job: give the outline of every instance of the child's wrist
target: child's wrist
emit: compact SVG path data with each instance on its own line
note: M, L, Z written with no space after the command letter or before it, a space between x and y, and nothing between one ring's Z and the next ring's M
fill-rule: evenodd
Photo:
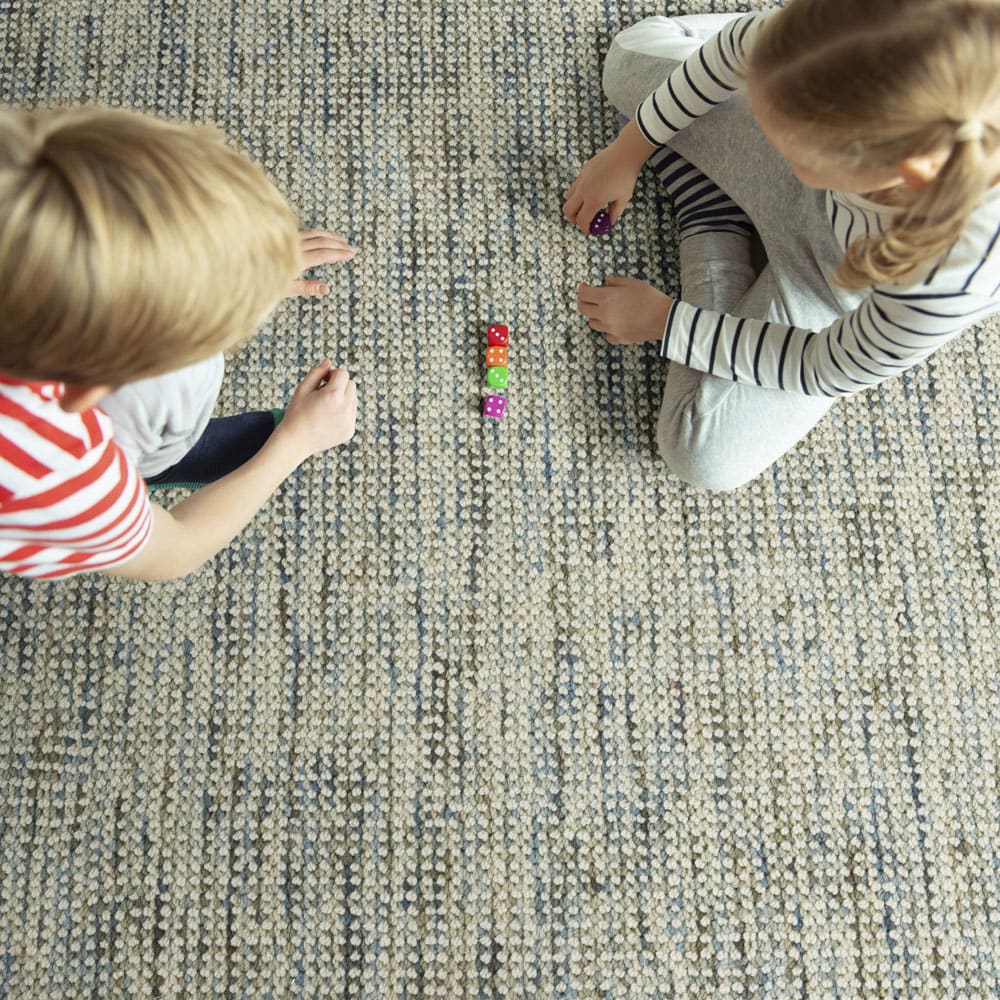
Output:
M275 460L288 469L288 475L314 453L309 447L304 436L299 433L294 419L289 422L287 415L275 428L265 444L265 448L270 448Z
M616 155L638 174L647 159L656 151L657 147L647 141L633 119L626 123L612 144L616 150Z

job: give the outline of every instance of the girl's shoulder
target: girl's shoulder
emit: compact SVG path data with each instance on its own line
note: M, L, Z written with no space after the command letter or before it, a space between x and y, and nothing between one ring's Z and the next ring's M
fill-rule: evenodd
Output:
M996 300L1000 294L1000 187L990 189L982 203L972 214L959 237L939 262L938 273L930 275L932 285L941 287L945 285L968 294Z
M916 274L901 284L889 286L899 294L922 298L967 296L996 302L1000 306L1000 186L990 190L978 208L972 214L958 238L940 257L921 266Z

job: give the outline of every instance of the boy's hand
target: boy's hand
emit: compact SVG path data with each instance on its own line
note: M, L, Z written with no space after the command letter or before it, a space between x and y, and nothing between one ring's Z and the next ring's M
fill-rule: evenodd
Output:
M282 421L255 455L227 476L200 489L168 511L154 505L152 534L144 548L134 557L105 571L112 575L147 580L177 579L191 572L231 541L293 470L310 455L348 441L354 434L357 408L356 388L345 369L334 369L327 359L309 371L293 394Z
M303 458L347 442L354 436L357 412L357 390L346 369L334 369L330 361L326 359L310 370L296 388L287 406L285 415L273 434L293 438Z
M630 344L660 340L663 336L667 318L674 300L646 283L636 279L608 276L606 287L582 285L578 287L578 311L588 318L591 329L604 333L608 344Z
M347 240L335 233L319 230L308 230L300 233L303 266L301 270L305 271L322 264L350 260L357 252L357 248L350 245ZM329 286L321 280L312 280L300 279L292 282L285 297L324 295L329 292Z
M623 128L617 139L584 164L577 178L566 194L562 214L583 232L588 234L590 224L597 212L607 206L612 225L618 220L631 198L638 176L645 161L656 149L645 140L634 121L630 121Z

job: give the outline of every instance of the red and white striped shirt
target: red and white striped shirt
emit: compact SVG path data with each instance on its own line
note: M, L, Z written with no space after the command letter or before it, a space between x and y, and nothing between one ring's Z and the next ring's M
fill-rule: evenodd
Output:
M116 565L136 555L148 540L152 526L152 512L144 482L112 438L112 421L96 407L80 413L66 413L59 404L63 386L50 382L31 382L0 375L0 570L34 578L49 579Z

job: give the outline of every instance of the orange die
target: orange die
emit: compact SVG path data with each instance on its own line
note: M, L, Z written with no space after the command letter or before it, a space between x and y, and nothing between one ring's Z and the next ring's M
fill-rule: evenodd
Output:
M492 346L487 348L486 357L486 363L487 367L502 366L506 367L508 363L507 358L508 349L504 346Z

